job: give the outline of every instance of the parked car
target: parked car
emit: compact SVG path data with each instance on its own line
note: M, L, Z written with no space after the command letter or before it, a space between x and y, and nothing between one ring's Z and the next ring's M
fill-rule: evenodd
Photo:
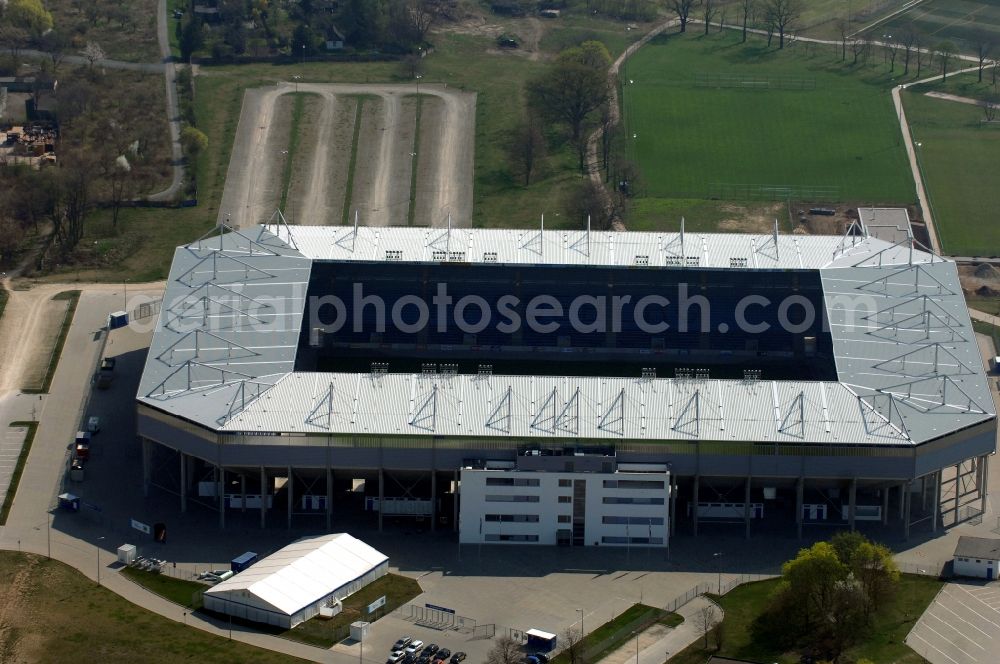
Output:
M549 656L546 654L541 652L537 652L532 655L537 658L541 664L548 664L549 660Z
M423 654L429 655L433 655L439 650L439 646L433 643L428 645L423 649Z
M412 642L412 637L407 636L403 636L397 640L391 649L393 651L402 650L408 645Z
M467 656L465 652L460 651L455 653L451 656L450 660L452 664L458 664L464 660L465 660Z
M529 655L523 659L524 664L540 664L540 660L534 655Z
M424 644L421 640L415 640L410 642L408 646L405 648L405 652L412 654L414 654L420 650Z
M435 659L439 659L444 660L450 657L451 651L447 648L441 648L435 655Z
M386 661L386 664L396 664L403 659L405 653L401 650L396 650L392 652Z

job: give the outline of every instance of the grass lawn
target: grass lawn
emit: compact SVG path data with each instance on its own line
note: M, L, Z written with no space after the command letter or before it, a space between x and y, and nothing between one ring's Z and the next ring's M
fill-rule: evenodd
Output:
M585 636L578 646L578 652L583 654L584 661L597 662L633 637L637 631L642 631L654 624L661 623L673 628L683 622L683 617L677 614L643 604L635 604L613 619L605 623ZM571 660L569 650L564 650L552 660L552 664L568 664Z
M330 620L314 618L280 634L284 637L321 647L327 648L348 637L350 624L360 619L372 620L385 615L419 595L422 591L417 581L411 578L389 573L344 600L342 612ZM372 616L367 616L366 610L367 606L384 595L387 603Z
M970 105L932 98L908 91L903 97L919 159L934 216L935 224L944 252L951 255L982 256L1000 255L1000 227L996 215L1000 205L1000 172L997 168L997 155L1000 150L1000 126L986 126L980 123L984 116L981 109Z
M626 125L632 152L644 175L640 194L656 198L739 198L711 185L767 185L835 189L820 201L909 204L916 198L889 92L894 82L880 65L852 67L840 61L839 49L799 44L781 51L766 48L766 42L758 36L741 45L738 32L674 35L657 38L630 59L623 77ZM721 76L768 81L771 89L720 87L705 76Z
M0 652L4 653L4 661L57 662L98 661L104 664L130 664L134 662L156 662L160 664L176 664L195 661L203 664L242 662L265 664L300 660L211 635L169 620L128 602L110 591L97 585L62 563L34 555L0 551L0 596L6 599L5 628L0 640Z
M210 587L205 584L176 578L131 567L124 567L120 573L149 590L177 604L196 610L202 607L202 593Z
M68 300L69 304L62 321L59 334L49 358L48 365L41 385L35 384L22 387L22 392L29 394L43 394L48 393L70 328L79 302L81 291L77 290L62 291L51 298L54 300Z
M843 654L846 661L867 658L880 664L917 664L925 661L904 643L905 637L941 587L942 582L930 577L915 575L902 575L895 598L884 607L876 618L871 630L858 644ZM753 622L766 608L770 596L780 582L778 578L740 586L721 598L711 597L723 607L725 640L720 652L716 653L712 645L708 651L702 648L704 641L700 640L668 660L673 664L703 664L711 655L787 664L797 664L800 660L798 654L777 652L767 644L754 642L751 633ZM714 643L710 635L709 642Z
M912 26L925 35L925 41L932 45L948 40L952 41L962 52L975 53L977 35L981 33L991 35L994 43L1000 38L1000 0L926 0L914 8L878 25L874 32L881 34L901 34L908 26Z

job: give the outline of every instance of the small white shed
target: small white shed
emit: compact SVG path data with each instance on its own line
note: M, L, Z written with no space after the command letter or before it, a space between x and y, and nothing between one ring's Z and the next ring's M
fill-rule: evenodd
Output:
M1000 539L961 536L955 550L953 562L954 575L992 580L997 578L1000 567Z

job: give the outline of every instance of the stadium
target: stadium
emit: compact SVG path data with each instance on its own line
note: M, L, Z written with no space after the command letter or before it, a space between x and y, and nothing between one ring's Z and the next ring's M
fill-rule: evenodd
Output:
M270 525L322 528L348 517L424 520L430 527L459 531L459 542L666 546L675 532L801 532L807 526L891 528L907 537L916 523L936 532L946 514L953 523L985 500L986 458L995 448L996 416L955 264L920 248L909 233L887 242L858 222L841 236L718 234L532 230L288 226L282 223L237 230L224 227L176 252L137 395L137 433L142 443L144 487L176 493L183 512L194 500L217 511L221 528L236 511Z

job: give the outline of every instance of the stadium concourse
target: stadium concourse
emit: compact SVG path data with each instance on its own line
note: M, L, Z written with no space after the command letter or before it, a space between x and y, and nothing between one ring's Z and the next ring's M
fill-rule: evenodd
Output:
M737 528L744 532L836 525L899 528L907 538L915 524L936 532L946 512L953 522L985 502L986 458L995 448L995 411L954 263L921 249L909 234L897 243L877 238L858 222L840 236L666 233L286 226L282 224L236 230L225 228L177 250L137 396L145 492L159 488L177 494L183 511L192 496L217 508L220 528L233 510L259 512L259 523L330 525L333 513L409 519L428 519L431 528L461 529L460 541L667 546L676 529Z

